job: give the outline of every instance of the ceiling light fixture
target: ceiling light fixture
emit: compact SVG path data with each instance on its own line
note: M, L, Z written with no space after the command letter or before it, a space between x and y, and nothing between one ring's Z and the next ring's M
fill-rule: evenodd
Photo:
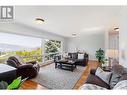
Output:
M117 27L113 29L116 31L119 31L119 28Z
M44 19L40 18L36 18L35 22L36 20L36 23L41 24L44 22Z
M76 37L76 33L73 33L72 36L75 37Z

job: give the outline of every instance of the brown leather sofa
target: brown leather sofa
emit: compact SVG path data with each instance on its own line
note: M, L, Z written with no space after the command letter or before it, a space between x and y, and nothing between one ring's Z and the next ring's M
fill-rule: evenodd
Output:
M12 56L8 58L7 63L7 64L16 68L17 68L17 76L22 76L22 78L29 78L30 79L36 77L38 73L40 68L39 64L36 64L38 63L31 61L33 62L29 62L22 64L20 63L16 57Z

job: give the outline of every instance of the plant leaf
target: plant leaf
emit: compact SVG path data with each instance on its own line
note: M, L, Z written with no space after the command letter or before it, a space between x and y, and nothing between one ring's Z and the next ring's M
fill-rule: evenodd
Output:
M21 84L22 80L21 81L21 77L16 78L18 79L13 80L13 82L6 88L9 90L18 89L20 84Z

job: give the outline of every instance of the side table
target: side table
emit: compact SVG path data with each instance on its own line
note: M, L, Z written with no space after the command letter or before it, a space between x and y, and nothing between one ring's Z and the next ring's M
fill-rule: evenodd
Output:
M101 68L103 69L102 70L107 72L111 72L112 69L110 67L106 66Z

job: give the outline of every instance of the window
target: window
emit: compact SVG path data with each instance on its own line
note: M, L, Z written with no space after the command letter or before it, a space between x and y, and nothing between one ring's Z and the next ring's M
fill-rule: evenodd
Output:
M53 40L46 40L45 45L45 61L50 60L52 60L53 59L55 55L59 54L61 51L61 41Z
M31 61L37 61L42 64L42 63L46 63L46 61L51 60L53 59L55 55L59 54L61 51L61 41L53 40L46 40L42 38L31 37L27 36L12 34L4 33L0 33L0 63L4 63L8 58L8 57L12 56L16 56L18 57L20 61L26 62Z
M17 56L23 60L24 62L33 61L35 60L39 62L42 62L42 54L43 50L41 45L42 43L42 39L40 38L31 37L27 36L16 35L14 34L0 33L0 63L2 63L6 61L8 57L13 56Z

